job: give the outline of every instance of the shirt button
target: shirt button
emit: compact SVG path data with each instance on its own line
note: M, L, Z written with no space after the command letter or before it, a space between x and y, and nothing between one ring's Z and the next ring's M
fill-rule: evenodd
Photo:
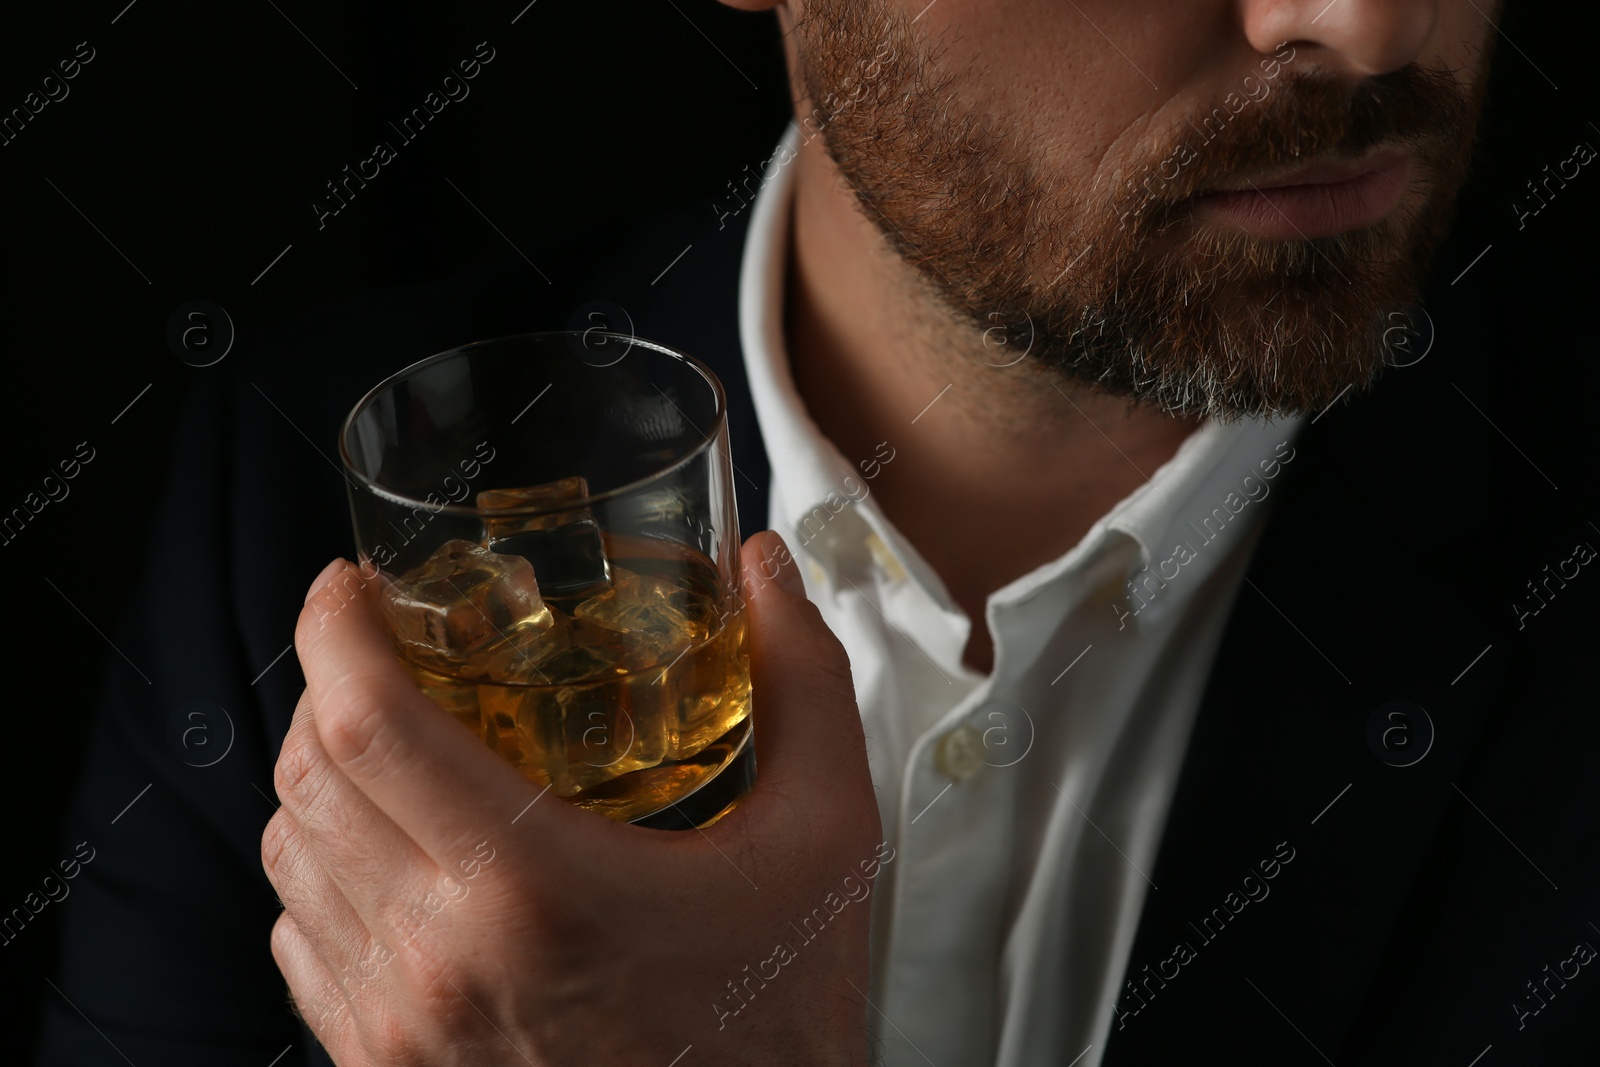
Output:
M982 737L975 728L963 724L945 735L937 745L935 762L942 771L957 781L965 780L978 771L984 764L982 756Z

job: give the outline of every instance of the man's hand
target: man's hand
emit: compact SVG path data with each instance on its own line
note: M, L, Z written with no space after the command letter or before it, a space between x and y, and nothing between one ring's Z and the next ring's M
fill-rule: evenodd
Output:
M354 566L338 560L317 578L299 622L295 641L308 684L277 762L276 787L283 804L263 834L263 864L285 907L272 933L272 951L308 1024L339 1064L668 1066L692 1044L687 1064L847 1064L866 1060L869 895L892 850L884 844L846 655L808 600L781 538L766 532L747 541L742 558L751 632L758 782L736 810L706 831L653 831L602 819L535 787L420 693L399 663L368 592L339 601Z

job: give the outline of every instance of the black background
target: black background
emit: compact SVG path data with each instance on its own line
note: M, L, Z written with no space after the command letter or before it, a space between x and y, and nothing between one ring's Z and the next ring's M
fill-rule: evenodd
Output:
M0 113L8 113L85 40L96 56L0 155L0 216L4 225L5 458L0 464L0 515L19 505L84 440L96 450L62 502L49 504L4 550L11 609L4 644L12 687L4 782L5 857L0 913L15 907L71 849L56 837L105 671L128 669L109 647L167 463L173 421L188 386L207 371L184 364L167 345L168 319L181 304L201 298L226 308L241 336L318 306L339 306L371 287L455 273L474 263L514 254L558 272L554 249L674 205L712 204L729 178L767 158L787 116L788 96L776 20L728 11L710 0L548 0L436 5L249 0L233 5L117 0L37 6L22 18L9 12L0 42ZM1479 165L1462 204L1462 240L1437 268L1452 277L1484 246L1495 246L1477 266L1507 306L1536 308L1504 347L1508 374L1526 359L1593 359L1594 258L1600 162L1592 164L1521 231L1511 205L1580 139L1600 148L1594 14L1517 4L1505 17ZM58 908L51 907L0 950L12 1050L31 1046L33 1006L46 987ZM450 104L414 143L401 146L386 124L406 113L483 40L496 50L463 101ZM321 231L311 203L383 139L400 155Z

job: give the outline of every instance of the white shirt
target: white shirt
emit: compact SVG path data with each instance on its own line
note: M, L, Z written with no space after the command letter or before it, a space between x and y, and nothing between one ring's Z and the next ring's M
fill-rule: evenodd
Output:
M849 654L886 836L895 851L873 889L872 1025L890 1067L1068 1064L1092 1067L1100 1062L1194 715L1277 476L1293 458L1292 439L1300 419L1205 424L1149 480L1103 516L1073 549L992 594L985 610L994 645L994 670L986 678L961 663L971 624L925 561L878 509L868 477L939 424L910 426L870 457L844 457L809 417L788 370L783 313L794 169L781 165L755 200L740 276L741 335L749 382L772 472L770 521L799 559L809 595ZM800 143L792 124L779 151L788 160Z

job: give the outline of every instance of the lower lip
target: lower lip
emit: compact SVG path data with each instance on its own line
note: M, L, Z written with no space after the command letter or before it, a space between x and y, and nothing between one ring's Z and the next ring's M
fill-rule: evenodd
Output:
M1210 193L1192 200L1193 217L1200 222L1224 222L1262 238L1286 240L1327 237L1376 225L1392 211L1410 185L1412 176L1409 160L1402 159L1353 178L1336 182Z

